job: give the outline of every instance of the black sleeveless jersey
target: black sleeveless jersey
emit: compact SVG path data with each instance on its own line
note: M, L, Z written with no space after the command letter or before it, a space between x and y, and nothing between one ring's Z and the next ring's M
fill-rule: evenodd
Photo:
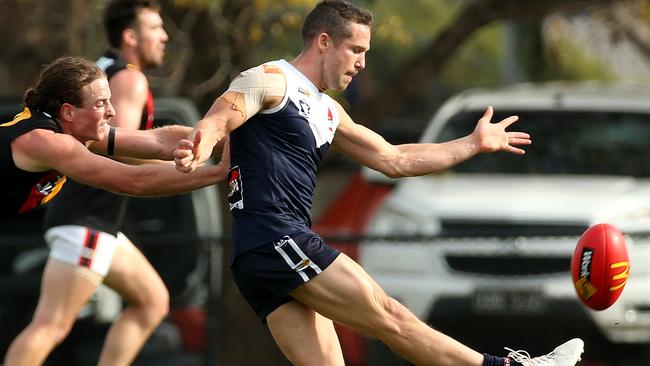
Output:
M122 228L126 211L128 205L129 197L112 193L104 190L89 186L70 180L59 194L59 199L48 206L44 221L44 228L48 229L55 226L68 225L78 225L88 227L115 235ZM109 51L97 61L97 65L105 71L109 80L119 71L133 67L114 53ZM149 90L146 106L143 110L140 129L149 129L153 127L153 98L151 90Z
M0 180L0 193L2 204L0 204L0 217L12 217L37 207L48 202L57 195L66 180L65 176L55 171L35 172L28 172L16 167L12 156L11 143L17 137L35 129L46 129L59 133L63 133L57 122L47 114L26 108L22 112L15 116L13 120L0 124L0 170L3 176Z
M111 51L109 51L97 61L97 65L106 73L109 80L118 72L124 69L138 69L134 66L127 63L115 53ZM142 114L140 126L141 130L149 129L153 128L154 118L154 100L152 91L148 89L147 101Z

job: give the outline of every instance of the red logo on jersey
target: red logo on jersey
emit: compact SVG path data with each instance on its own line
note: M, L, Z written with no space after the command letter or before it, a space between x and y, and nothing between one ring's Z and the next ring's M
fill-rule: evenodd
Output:
M327 117L331 124L333 121L333 115L330 108L328 106L328 113ZM328 128L330 132L333 132L333 128L331 126Z
M230 190L228 197L229 204L230 210L237 208L242 210L244 206L243 199L243 187L242 183L240 170L238 166L235 166L230 169L227 175L227 180Z
M22 213L49 202L58 193L66 181L66 177L57 172L51 172L39 180L32 188L27 198L18 213Z

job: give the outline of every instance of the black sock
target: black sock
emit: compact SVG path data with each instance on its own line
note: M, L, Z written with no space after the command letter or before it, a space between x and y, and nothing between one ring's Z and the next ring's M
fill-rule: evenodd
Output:
M509 358L492 356L486 353L484 353L484 358L483 365L481 366L523 366L522 364Z

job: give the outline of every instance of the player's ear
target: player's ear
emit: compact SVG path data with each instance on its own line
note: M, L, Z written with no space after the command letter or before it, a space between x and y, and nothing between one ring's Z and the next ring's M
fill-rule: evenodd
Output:
M123 44L131 47L135 47L137 44L137 35L134 29L130 28L126 28L122 33L122 42Z
M72 104L68 103L63 103L60 108L59 112L60 118L61 120L69 122L73 120L73 117L75 109L76 109Z
M317 46L319 50L324 51L328 49L332 44L332 40L328 34L326 33L320 33L317 37Z

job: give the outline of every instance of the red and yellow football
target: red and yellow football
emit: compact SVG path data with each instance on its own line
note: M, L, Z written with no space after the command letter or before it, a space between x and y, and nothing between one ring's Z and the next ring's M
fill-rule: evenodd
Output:
M588 228L579 239L571 260L571 275L578 296L583 303L594 310L603 310L609 308L618 298L622 292L629 276L630 263L624 237L620 230L608 223L599 223Z

